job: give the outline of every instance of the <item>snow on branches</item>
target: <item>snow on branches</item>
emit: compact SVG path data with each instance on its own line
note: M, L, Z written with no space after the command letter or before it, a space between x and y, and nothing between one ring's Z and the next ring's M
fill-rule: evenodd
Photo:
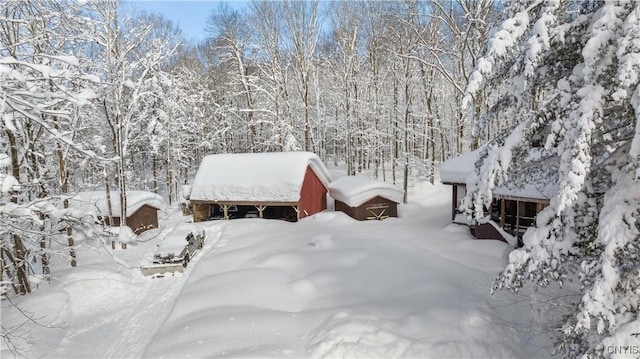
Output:
M570 356L608 356L605 345L638 344L638 288L640 229L637 219L640 215L640 90L638 86L640 75L640 5L631 1L585 2L557 2L531 2L530 6L514 4L513 17L505 21L490 43L485 59L478 62L478 74L467 90L468 97L489 87L498 93L493 97L509 99L498 104L501 112L523 114L502 141L494 141L494 146L477 165L477 180L462 203L478 218L491 199L495 183L527 181L518 174L526 162L521 155L534 151L533 136L546 136L545 152L557 159L558 166L554 169L558 187L548 206L538 214L535 228L530 228L523 236L524 246L510 253L508 265L495 281L493 289L519 290L528 281L545 288L552 280L562 284L570 279L582 282L582 294L575 299L577 306L567 314L562 338L558 338L558 349ZM529 94L509 91L513 86L500 84L522 84L522 78L531 88ZM505 118L491 113L495 122Z

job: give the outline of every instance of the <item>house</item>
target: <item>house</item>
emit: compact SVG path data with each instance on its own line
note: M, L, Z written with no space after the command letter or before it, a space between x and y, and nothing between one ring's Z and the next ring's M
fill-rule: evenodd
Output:
M221 154L211 155L204 157L191 187L190 199L193 210L194 222L216 219L225 219L254 217L295 221L327 209L327 188L331 180L330 174L318 156L310 152L272 152L267 153Z
M403 191L392 184L360 176L346 176L333 181L329 186L329 193L331 197L335 199L335 210L344 212L353 218L359 220L369 220L374 219L381 220L390 217L397 217L397 205L402 201L403 195Z
M454 223L466 224L470 225L473 235L479 239L496 239L505 241L515 245L521 244L523 234L530 227L534 226L537 214L550 203L550 199L557 191L557 186L549 185L550 179L554 178L553 171L556 167L557 158L550 158L542 159L537 149L533 149L524 161L528 164L523 169L527 175L518 177L526 179L518 182L511 181L495 188L493 192L493 201L491 208L487 208L487 221L483 223L469 223L466 216L459 212L461 201L466 195L467 185L474 179L476 163L480 157L482 148L476 150L445 161L440 168L440 182L452 186L452 195L451 218Z
M158 228L158 210L165 208L165 200L159 195L151 192L143 191L127 191L126 224L135 234L139 234L147 230L154 228ZM95 213L98 219L102 220L105 225L111 225L115 227L119 227L121 222L120 217L120 193L116 191L110 192L111 204L111 217L109 214L109 205L107 199L106 192L102 191L90 191L86 192L80 192L70 198L69 202L71 206Z

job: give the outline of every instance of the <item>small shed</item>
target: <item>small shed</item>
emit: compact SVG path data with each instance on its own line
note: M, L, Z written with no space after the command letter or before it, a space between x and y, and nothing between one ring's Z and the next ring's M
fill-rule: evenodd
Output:
M335 210L344 212L353 218L359 220L381 220L390 217L397 217L397 206L402 200L404 192L394 185L380 181L361 176L346 176L332 182L329 186L329 193L335 200Z
M158 228L158 211L165 207L165 200L159 195L151 192L143 191L126 191L127 196L126 221L128 227L136 234L140 234L147 230L154 228ZM121 222L120 217L120 193L116 191L110 192L112 217L109 216L109 206L107 200L106 192L102 191L90 191L86 192L80 192L70 198L70 205L79 208L81 208L93 213L107 225L119 227Z
M219 154L204 157L193 182L190 197L193 210L194 222L216 219L227 219L253 217L295 221L327 209L327 187L331 180L330 174L318 156L310 152L270 152L265 153Z

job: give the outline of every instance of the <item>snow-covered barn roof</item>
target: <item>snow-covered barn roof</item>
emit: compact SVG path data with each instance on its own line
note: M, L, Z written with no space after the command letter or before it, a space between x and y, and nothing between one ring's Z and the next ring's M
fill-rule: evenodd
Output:
M266 153L218 154L204 157L195 177L191 191L190 199L200 201L235 201L258 202L298 202L307 168L309 166L326 188L332 180L328 171L318 156L310 152L270 152Z
M401 202L403 198L403 191L394 185L384 182L361 176L346 176L333 181L329 186L329 193L333 198L346 204L352 207L357 207L369 200L378 196L386 198L397 203Z
M108 215L108 203L105 191L88 191L78 193L69 198L70 206L93 212L97 212L98 215ZM126 214L128 218L145 204L158 209L163 209L166 205L164 199L159 195L151 192L143 191L127 191L127 209ZM120 195L118 191L110 191L112 213L115 217L120 215Z

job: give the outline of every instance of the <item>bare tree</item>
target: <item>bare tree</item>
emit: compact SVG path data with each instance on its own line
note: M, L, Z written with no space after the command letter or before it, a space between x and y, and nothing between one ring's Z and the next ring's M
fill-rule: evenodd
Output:
M291 54L295 65L294 70L297 75L296 80L297 88L302 100L303 112L304 151L312 151L314 146L311 131L311 123L310 112L311 104L310 91L312 78L311 73L314 63L314 57L322 24L322 20L320 16L319 3L317 0L310 1L284 1L283 10Z
M262 92L269 98L272 103L267 112L271 114L274 134L276 145L279 151L290 150L285 146L290 138L294 136L289 102L287 69L286 56L283 50L283 46L286 40L286 36L282 17L283 3L272 1L253 1L251 5L252 14L251 21L258 54L264 56L263 62L256 62L265 78L263 82L265 87Z
M101 48L106 86L102 94L102 101L105 119L111 133L114 152L117 157L116 162L117 184L119 189L120 217L120 226L126 226L127 197L127 172L129 168L131 131L140 119L137 115L143 97L151 95L143 91L144 83L155 69L166 59L175 52L177 45L172 45L172 41L168 39L152 39L150 36L155 24L146 22L143 18L120 18L120 3L116 1L94 4L94 10L98 17L100 24L98 31L95 35L95 40ZM109 191L106 196L110 197Z
M12 182L10 187L2 186L4 193L0 194L0 220L2 224L2 253L3 271L13 282L17 293L26 294L32 290L28 278L33 269L29 265L32 253L40 253L43 275L48 275L50 271L46 240L54 233L48 227L60 222L51 224L47 214L54 201L51 194L66 194L68 190L68 180L66 166L67 152L72 149L88 158L98 158L74 141L73 135L77 131L78 109L88 104L92 96L86 87L88 83L76 57L64 52L76 47L82 36L68 30L81 22L80 10L76 5L62 10L62 4L54 2L49 3L22 1L1 3L0 42L0 66L10 71L0 71L0 113L3 117L2 128L7 140L6 148L8 161L2 161L8 171L0 173L0 179ZM67 235L71 264L75 265L74 241ZM6 208L8 202L14 204Z
M229 78L231 87L239 86L242 99L239 110L235 115L243 119L248 129L248 152L256 151L258 134L254 117L255 109L253 84L255 76L246 56L249 45L250 35L246 24L246 15L230 8L226 3L221 3L217 9L210 16L208 22L208 31L211 36L209 44L220 52L220 65L231 69L235 75Z

